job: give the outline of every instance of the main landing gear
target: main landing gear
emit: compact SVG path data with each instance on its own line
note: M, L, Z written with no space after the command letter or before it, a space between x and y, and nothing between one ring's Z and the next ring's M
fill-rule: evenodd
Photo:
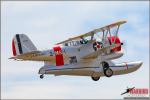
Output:
M40 77L42 80L44 78L44 74L41 74Z
M106 62L102 62L102 63L104 74L106 77L110 77L114 74L113 73L112 69L109 68L109 64Z
M106 62L102 62L103 71L105 76L107 77L111 77L113 74L113 70L110 68L108 63ZM100 76L97 76L93 75L91 76L92 80L97 81L100 79ZM95 77L94 78L94 76L95 76Z

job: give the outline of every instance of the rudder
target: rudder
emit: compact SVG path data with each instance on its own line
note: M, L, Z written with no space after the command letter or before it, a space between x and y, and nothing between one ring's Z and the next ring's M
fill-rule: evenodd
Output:
M37 49L30 39L24 34L16 34L13 39L12 42L12 48L13 54L14 56L26 53L34 51L37 51Z

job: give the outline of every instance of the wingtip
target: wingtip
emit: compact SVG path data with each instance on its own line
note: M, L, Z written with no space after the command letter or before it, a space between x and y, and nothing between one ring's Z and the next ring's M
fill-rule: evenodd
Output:
M118 23L122 23L120 24L127 23L127 19L121 19L115 22Z
M127 19L122 19L121 21L125 23L127 22Z
M13 57L9 57L11 58L7 58L9 59L13 59Z
M11 58L7 58L10 59L15 59L17 57L9 57Z

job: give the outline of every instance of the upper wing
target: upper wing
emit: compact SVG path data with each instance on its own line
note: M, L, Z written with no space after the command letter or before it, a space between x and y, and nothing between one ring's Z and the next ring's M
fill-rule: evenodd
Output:
M81 58L84 59L90 59L98 57L99 55L105 52L109 49L109 50L119 46L122 44L112 44L114 45L110 45L106 47L99 49L98 50L87 55Z
M84 34L71 38L68 39L64 41L58 43L56 44L60 44L68 42L74 40L83 38L89 36L91 36L97 33L98 32L102 32L109 29L119 25L123 24L127 22L126 20L120 20L122 21L118 21L113 23L100 28L96 29L93 30Z

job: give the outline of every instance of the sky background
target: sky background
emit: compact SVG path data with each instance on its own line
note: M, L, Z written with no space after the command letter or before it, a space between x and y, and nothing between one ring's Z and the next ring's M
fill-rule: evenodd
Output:
M101 1L85 1L87 2L79 1L63 2L57 1L43 2L39 1L33 2L23 1L21 2L17 1L9 2L11 1L4 2L4 0L1 4L1 70L1 95L3 99L40 99L38 98L46 99L50 99L59 98L68 99L72 98L77 99L120 99L128 95L121 96L120 94L125 91L126 87L149 88L149 5L148 1L140 2L111 1L107 2ZM43 66L43 62L16 61L7 59L12 56L11 43L12 45L12 39L15 34L27 34L34 44L40 50L50 49L53 45L70 37L78 35L84 33L121 19L126 19L129 21L120 27L119 35L122 41L125 41L126 45L125 55L122 58L114 60L117 62L134 61L142 60L143 64L141 68L135 72L129 74L117 76L112 76L111 78L103 77L97 82L93 81L90 77L66 76L60 76L56 77L52 75L46 75L44 79L42 80L39 78L38 71L41 66Z

